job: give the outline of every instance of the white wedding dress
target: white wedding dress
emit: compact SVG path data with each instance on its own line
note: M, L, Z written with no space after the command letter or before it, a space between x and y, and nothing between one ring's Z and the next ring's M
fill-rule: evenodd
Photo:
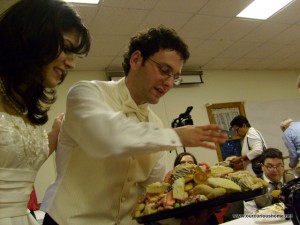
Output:
M32 216L27 208L27 204L31 193L33 184L35 180L37 172L48 156L48 138L46 130L40 126L32 126L24 123L24 121L19 117L13 116L3 112L0 112L0 225L38 225L38 223Z

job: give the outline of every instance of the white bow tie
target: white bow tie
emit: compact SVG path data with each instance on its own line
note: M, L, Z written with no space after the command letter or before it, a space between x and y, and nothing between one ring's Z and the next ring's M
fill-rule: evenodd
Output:
M138 119L142 122L144 122L148 120L148 116L149 112L148 106L143 106L141 107L137 106L135 102L131 99L127 99L124 103L123 101L122 110L125 113L135 113Z

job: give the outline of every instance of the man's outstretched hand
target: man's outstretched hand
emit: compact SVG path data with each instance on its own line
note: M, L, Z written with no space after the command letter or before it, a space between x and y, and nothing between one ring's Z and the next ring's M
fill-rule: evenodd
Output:
M181 141L183 146L188 147L203 147L211 149L215 149L216 147L214 143L220 144L225 143L228 137L226 133L221 133L222 129L221 126L212 124L213 125L205 125L201 126L189 125L176 128L174 128L180 138Z

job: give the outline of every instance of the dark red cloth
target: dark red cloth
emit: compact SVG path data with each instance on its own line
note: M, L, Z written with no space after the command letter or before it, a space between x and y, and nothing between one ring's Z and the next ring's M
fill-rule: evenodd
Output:
M29 202L28 200L27 208L32 211L38 210L39 209L39 205L37 199L35 189L33 185L32 189L32 193L31 191Z

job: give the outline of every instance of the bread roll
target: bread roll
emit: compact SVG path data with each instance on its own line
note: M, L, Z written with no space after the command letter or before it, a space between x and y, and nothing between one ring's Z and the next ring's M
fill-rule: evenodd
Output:
M150 193L154 194L163 193L167 191L169 189L170 185L169 183L159 182L154 182L156 183L149 184L146 188L146 193Z
M195 171L193 179L196 184L200 184L208 182L207 181L207 179L208 177L206 173L202 171L203 170L199 167L197 167L196 169L196 173Z
M173 186L172 184L173 188L173 197L176 199L183 200L185 196L184 185L185 187L185 181L183 177L181 177L174 181Z
M211 166L210 169L211 175L214 177L221 177L226 175L226 174L234 172L234 171L231 167L219 166Z
M207 180L209 185L215 188L220 187L225 189L230 192L239 192L241 191L241 187L239 185L232 181L228 179L224 178L218 178L210 177L212 178L208 178L208 180Z
M213 199L219 197L220 197L226 194L226 190L224 188L219 187L212 189L212 190L207 196L208 199Z
M195 186L195 187L188 193L192 195L197 195L199 194L207 196L213 189L213 188L205 184L199 184Z
M189 191L194 188L193 182L188 182L190 183L186 183L184 187L184 191L188 192Z

